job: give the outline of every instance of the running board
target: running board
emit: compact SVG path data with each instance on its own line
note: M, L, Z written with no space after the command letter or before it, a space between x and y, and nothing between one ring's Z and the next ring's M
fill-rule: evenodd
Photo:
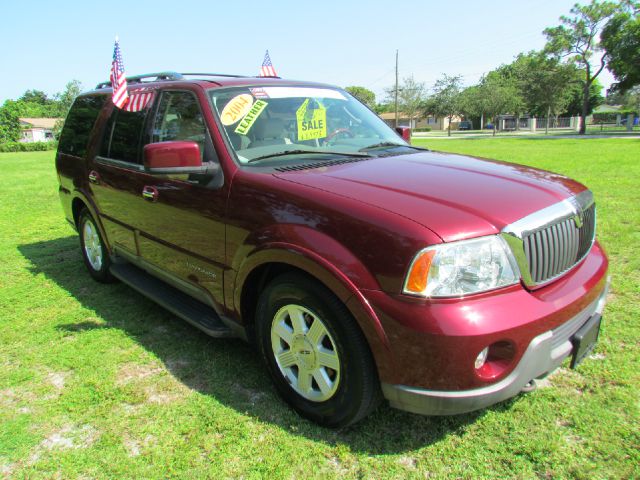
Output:
M113 263L110 268L112 275L142 294L154 301L177 316L185 320L209 335L218 338L237 337L234 332L224 324L214 309L210 307L169 285L130 263Z

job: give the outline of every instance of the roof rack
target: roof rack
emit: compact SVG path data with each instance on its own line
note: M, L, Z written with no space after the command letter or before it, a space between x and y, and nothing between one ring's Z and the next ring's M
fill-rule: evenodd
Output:
M180 75L187 76L203 76L224 77L241 78L245 78L248 76L244 75L231 74L211 73L183 73Z
M216 73L181 73L170 71L164 71L166 72L151 73L131 76L127 76L126 79L128 83L141 83L143 80L150 79L149 81L170 81L183 80L185 76L198 76L221 77L229 77L240 78L247 77L244 75L226 74ZM111 87L111 80L99 83L96 87L96 89L108 88Z
M183 75L177 72L165 71L166 72L151 73L139 75L127 76L126 79L128 83L139 83L146 79L154 79L150 81L169 81L180 80L184 78ZM96 87L96 89L99 89L111 87L111 80L99 83Z

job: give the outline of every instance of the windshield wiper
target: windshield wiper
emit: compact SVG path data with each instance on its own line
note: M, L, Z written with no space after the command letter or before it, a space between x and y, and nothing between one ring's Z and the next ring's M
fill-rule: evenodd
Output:
M392 142L383 142L375 144L360 149L357 151L362 152L372 149L386 147L402 147L413 148L419 150L427 150L427 149L406 144L400 144Z
M347 153L349 152L326 151L312 150L300 149L296 149L292 150L277 152L257 157L251 159L246 163L251 163L259 160L276 157L289 155L306 154L336 155L348 156L353 157L371 157L367 153L355 152Z

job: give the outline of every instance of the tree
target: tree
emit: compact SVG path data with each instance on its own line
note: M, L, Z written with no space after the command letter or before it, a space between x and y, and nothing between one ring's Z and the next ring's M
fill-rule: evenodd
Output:
M5 106L0 108L0 144L8 142L14 142L19 140L21 135L21 128L19 120L14 110Z
M26 103L35 103L41 105L47 105L52 103L52 100L48 98L45 92L39 90L31 89L33 90L28 90L18 99Z
M583 92L581 81L575 81L569 84L570 89L569 89L567 101L565 108L560 113L566 116L574 116L581 115L584 109ZM586 112L587 115L591 114L596 107L604 102L604 98L601 93L603 87L596 79L590 86ZM582 75L581 71L576 75Z
M427 100L425 105L426 109L426 113L430 113L438 116L442 116L448 118L448 136L451 136L451 124L453 117L461 113L461 76L449 76L445 74L435 83L433 90L433 95Z
M376 101L374 92L364 87L358 86L349 86L344 89L371 109L374 110L376 107Z
M416 82L412 76L403 79L402 83L398 87L398 109L412 121L423 108L425 97L425 86L424 82ZM395 88L391 87L386 89L387 99L387 103L394 103L395 99Z
M57 115L60 119L54 124L53 132L55 139L59 138L61 132L67 115L72 105L76 98L81 92L81 82L74 79L66 84L64 91L55 96L57 104Z
M509 67L511 74L516 82L526 109L531 115L546 116L548 129L549 118L552 114L557 115L564 111L569 101L571 90L575 89L573 83L576 79L576 69L574 65L564 64L554 57L549 57L542 52L533 51L526 54L520 54Z
M561 25L545 29L543 33L547 36L546 52L554 55L559 58L566 58L568 62L580 67L584 74L581 81L582 87L582 102L580 134L584 134L586 130L586 117L588 113L590 88L592 84L606 66L607 58L607 51L602 52L598 40L599 35L605 23L620 10L621 5L608 1L591 0L591 4L585 5L575 4L570 11L571 17L564 16L560 17ZM592 68L591 62L595 54L600 55L598 63Z
M490 72L487 76L483 77L478 85L468 88L461 94L461 111L474 115L487 116L494 123L493 134L496 135L497 121L498 115L509 112L514 112L520 102L518 89L514 82L510 82L506 81L494 72Z
M640 3L634 4L630 2L627 6L627 11L622 11L611 18L602 31L601 42L609 57L607 68L612 72L618 82L614 87L624 92L636 85L640 85Z

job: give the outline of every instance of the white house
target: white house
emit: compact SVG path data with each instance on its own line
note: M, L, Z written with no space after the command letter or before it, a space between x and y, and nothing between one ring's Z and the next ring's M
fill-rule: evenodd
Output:
M22 136L20 141L28 143L50 141L54 140L53 129L56 123L60 119L56 118L19 118L20 124L22 128Z

